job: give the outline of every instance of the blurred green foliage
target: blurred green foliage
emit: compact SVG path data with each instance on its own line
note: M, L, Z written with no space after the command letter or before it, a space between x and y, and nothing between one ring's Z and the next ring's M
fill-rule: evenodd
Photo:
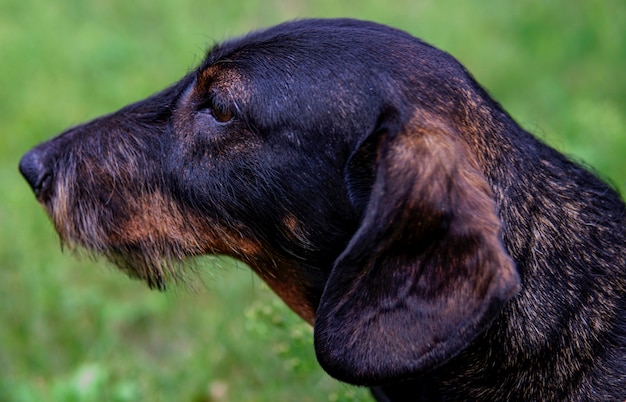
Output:
M329 0L175 1L0 0L0 273L0 401L338 401L367 399L366 392L333 381L318 367L312 349L312 332L242 265L226 259L208 257L197 262L206 286L192 291L179 288L164 294L148 291L145 286L109 269L106 263L60 253L57 237L17 170L18 157L30 147L69 126L110 111L155 92L182 76L202 59L206 47L225 38L293 18L346 16L374 20L402 28L455 55L522 125L553 146L592 167L625 193L626 179L626 3L620 0L598 2L534 0L506 2L496 0L464 1L333 1Z

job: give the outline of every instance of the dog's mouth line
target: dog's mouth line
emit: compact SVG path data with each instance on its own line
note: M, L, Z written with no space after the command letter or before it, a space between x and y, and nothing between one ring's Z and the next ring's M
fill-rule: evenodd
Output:
M93 260L104 260L126 273L129 277L145 281L150 288L163 291L171 284L195 287L190 279L196 271L196 259L208 255L221 255L240 258L258 253L258 245L252 242L228 249L229 242L234 240L226 233L221 233L217 227L212 231L199 228L185 227L185 236L181 235L180 227L172 228L168 231L162 231L163 227L150 228L149 224L143 225L145 231L131 240L119 230L127 230L128 226L119 221L114 225L104 229L101 222L107 219L97 214L90 214L90 209L86 207L82 214L64 213L65 204L53 198L43 204L58 236L61 250L79 256L84 255Z

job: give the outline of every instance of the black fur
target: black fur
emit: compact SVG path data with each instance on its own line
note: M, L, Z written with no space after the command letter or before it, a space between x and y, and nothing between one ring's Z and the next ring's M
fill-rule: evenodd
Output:
M315 326L315 346L319 362L334 378L371 387L378 400L574 400L623 401L626 397L626 207L618 194L601 180L527 133L484 91L454 58L397 29L355 20L304 20L287 23L218 45L210 51L201 66L169 89L117 112L72 129L28 152L19 167L47 210L63 241L107 256L133 276L145 279L150 286L164 288L169 280L181 278L185 257L209 253L233 255L249 264L295 312Z

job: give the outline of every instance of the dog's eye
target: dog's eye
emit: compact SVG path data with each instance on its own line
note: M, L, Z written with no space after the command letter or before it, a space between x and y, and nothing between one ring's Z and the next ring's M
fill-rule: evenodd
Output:
M209 113L217 122L224 123L228 122L233 119L234 113L226 106L222 105L214 99L211 99L208 103L203 104L199 107L199 111Z
M211 113L215 119L217 121L221 123L225 123L229 121L233 118L233 113L229 110L225 108L218 107L214 105L212 109L211 108Z

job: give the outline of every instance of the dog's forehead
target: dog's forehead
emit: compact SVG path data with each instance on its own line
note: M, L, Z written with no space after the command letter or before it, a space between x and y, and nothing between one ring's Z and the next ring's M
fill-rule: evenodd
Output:
M224 68L235 68L250 72L263 70L278 73L297 74L303 72L311 73L324 70L355 69L366 67L370 69L389 65L390 48L407 50L422 42L402 31L373 23L361 21L312 19L288 22L268 29L256 31L244 36L228 40L210 49L200 69L216 72L212 67L218 65Z
M196 72L198 90L217 89L245 104L249 101L257 107L274 106L274 111L296 106L284 100L305 99L308 105L327 99L336 99L343 103L355 101L359 94L369 96L382 84L376 71L383 72L389 68L389 64L373 61L374 52L378 52L377 61L385 51L376 45L389 35L407 38L405 34L398 31L385 32L382 27L370 24L319 20L310 20L288 23L227 41L212 48ZM373 30L372 26L382 31Z
M325 130L338 127L352 130L360 125L370 126L381 110L392 104L403 110L416 103L436 106L447 102L435 88L451 86L449 76L463 77L464 70L453 58L403 31L367 22L347 20L303 20L284 24L223 42L210 50L196 73L198 93L213 92L235 105L248 121L264 127L314 126ZM328 116L339 116L335 120Z

